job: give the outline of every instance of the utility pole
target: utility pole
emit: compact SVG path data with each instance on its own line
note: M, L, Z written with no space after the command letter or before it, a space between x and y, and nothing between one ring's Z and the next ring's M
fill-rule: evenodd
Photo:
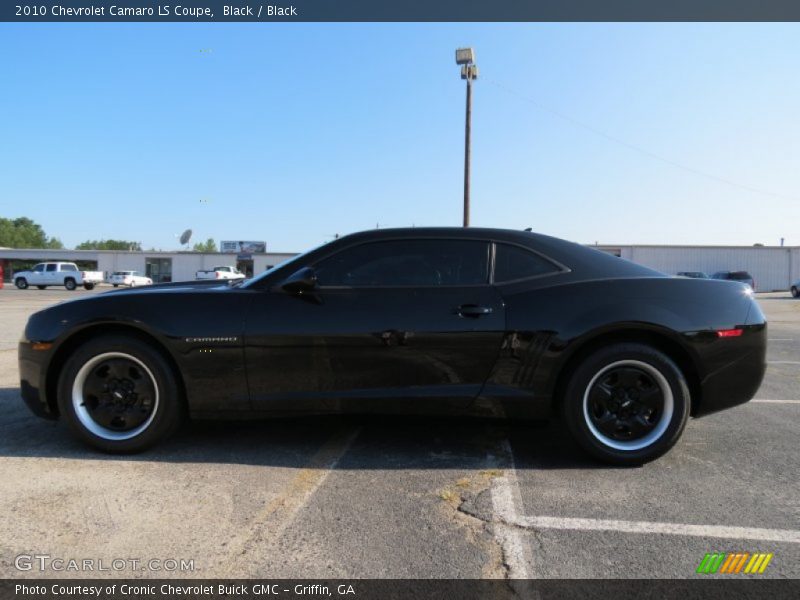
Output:
M460 48L456 50L456 63L461 66L461 78L466 81L466 106L465 129L465 147L464 180L463 223L463 227L468 227L470 223L470 186L471 164L471 125L472 103L472 82L478 78L478 67L474 63L474 50L471 48Z

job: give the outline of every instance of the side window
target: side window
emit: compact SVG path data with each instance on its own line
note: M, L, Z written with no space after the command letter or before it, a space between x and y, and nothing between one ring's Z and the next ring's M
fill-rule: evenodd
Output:
M48 263L46 266L46 271L48 272L52 272L57 271L57 267L58 265L54 263Z
M488 280L488 243L477 240L415 240L411 239L367 243L344 250L322 261L315 266L319 285L326 286L366 287L385 286L445 286L486 284Z
M73 271L73 272L77 271L77 269L76 265L70 264L62 264L61 267L61 271Z
M34 272L40 273L44 271L44 264L38 264L34 266L33 271Z
M518 246L508 244L496 243L494 282L499 283L511 281L559 272L560 270L555 264L533 252Z

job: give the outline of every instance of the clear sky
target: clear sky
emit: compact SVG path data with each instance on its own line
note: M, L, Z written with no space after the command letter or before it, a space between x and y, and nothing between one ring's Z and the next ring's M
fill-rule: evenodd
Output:
M179 246L174 235L192 227L195 239L266 240L270 251L299 251L343 233L379 226L460 225L462 208L464 87L453 59L456 46L474 45L481 73L473 99L473 225L526 228L586 243L749 244L800 243L800 24L216 24L0 24L0 217L30 216L71 248L85 239L120 238L167 250Z

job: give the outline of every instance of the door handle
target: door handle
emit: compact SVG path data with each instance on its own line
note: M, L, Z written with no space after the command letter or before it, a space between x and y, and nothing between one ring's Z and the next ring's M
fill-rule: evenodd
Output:
M454 311L458 316L475 318L492 313L493 309L490 307L482 306L474 304L465 304L457 307Z

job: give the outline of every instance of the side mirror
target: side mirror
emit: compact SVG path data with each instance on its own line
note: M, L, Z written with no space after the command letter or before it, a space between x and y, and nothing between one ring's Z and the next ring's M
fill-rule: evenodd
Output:
M313 291L316 287L317 283L317 277L313 268L309 267L303 267L288 277L281 285L282 289L289 293L296 294Z

